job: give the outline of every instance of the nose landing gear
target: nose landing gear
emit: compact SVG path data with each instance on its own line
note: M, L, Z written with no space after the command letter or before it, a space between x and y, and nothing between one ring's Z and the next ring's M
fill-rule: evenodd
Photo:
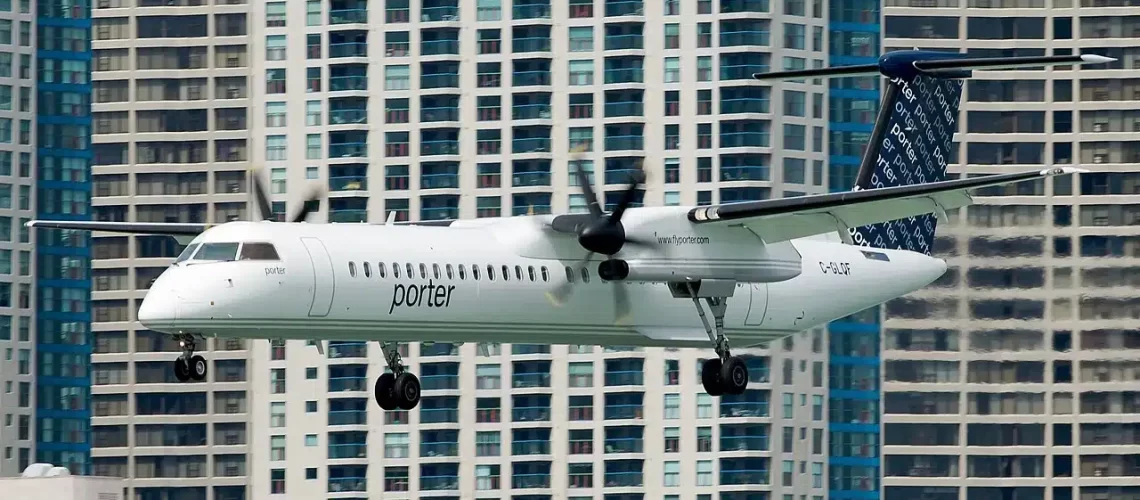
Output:
M190 380L198 381L202 381L206 379L208 372L208 365L205 359L200 355L195 355L194 352L196 345L194 337L189 334L178 334L173 337L179 341L183 354L174 361L174 373L176 378L181 382L186 382Z
M382 342L381 344L385 359L390 371L380 375L375 385L374 391L375 399L381 408L388 411L397 410L412 410L419 404L421 397L421 388L419 380L415 375L405 370L395 342Z

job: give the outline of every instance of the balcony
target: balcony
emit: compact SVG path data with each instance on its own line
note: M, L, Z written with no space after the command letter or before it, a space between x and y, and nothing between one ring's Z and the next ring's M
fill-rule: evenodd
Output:
M738 181L765 181L770 180L770 169L766 166L730 166L722 165L720 172L720 180L725 182Z
M627 135L619 136L607 136L605 139L605 151L611 151L638 150L644 150L644 140L643 136Z
M549 71L517 71L512 74L512 83L514 87L525 86L547 86L551 85L551 76Z
M328 392L363 391L368 391L368 381L367 377L330 377L328 381ZM347 221L333 220L333 216L337 211L330 211L329 222L349 222ZM365 213L365 210L352 211ZM351 222L359 222L355 220Z
M644 439L639 437L623 437L621 438L606 438L604 442L605 448L605 453L609 454L632 453L644 453Z
M551 173L547 171L522 171L512 173L512 187L541 186L551 186Z
M765 469L748 469L726 470L722 462L722 469L720 473L720 485L765 485L769 484L769 471Z
M744 30L740 31L721 31L720 36L720 47L747 46L768 46L770 43L770 32L758 30Z
M330 25L349 24L368 24L368 10L365 8L353 8L351 9L330 9L328 21Z
M425 40L421 42L421 56L444 55L459 55L459 40Z
M460 145L458 140L432 140L430 141L422 141L420 155L422 156L445 155L458 155L460 150Z
M329 111L329 125L367 124L368 112L366 108L353 108L351 109L334 109Z
M609 35L605 36L605 50L640 50L644 49L644 36L640 34L622 34L618 35Z
M460 20L458 6L453 5L449 6L424 6L421 10L421 22L454 22Z
M769 403L766 401L748 401L744 400L728 401L722 400L720 403L720 416L724 418L737 418L766 417L770 416L769 411Z
M512 207L512 216L518 216L535 215L552 214L552 207L548 204L530 204L528 205L516 205Z
M644 15L643 0L615 1L607 1L605 3L605 17L638 16Z
M630 471L625 471L621 472L605 472L605 488L620 487L641 487L644 483L644 475L642 472Z
M765 13L769 12L769 0L721 0L720 5L720 13Z
M512 139L512 153L543 153L551 151L551 139L547 138L525 138L521 139Z
M367 458L367 445L364 443L350 443L346 444L328 444L328 459L356 459Z
M550 387L550 373L535 373L514 373L512 376L512 388L543 388Z
M516 489L546 489L551 487L550 474L512 474L512 487Z
M368 189L367 176L344 176L342 177L330 177L328 182L329 192L342 192L365 191ZM340 357L345 357L349 346L337 346L344 350L334 351L332 346L330 346L329 354L329 358ZM364 346L354 347L357 351L367 352Z
M621 68L617 69L608 69L604 70L605 84L640 83L644 83L644 70L641 68Z
M644 374L643 370L625 370L623 371L607 371L605 374L605 386L621 386L644 385ZM607 171L607 182L608 184L609 173Z
M551 453L551 444L549 439L544 440L540 439L534 439L532 440L512 440L512 455L546 455Z
M421 108L420 122L426 122L455 121L459 121L460 117L460 111L458 107L458 102L454 106L434 107L427 107Z
M523 38L514 38L512 41L512 50L514 53L535 52L551 52L551 39L548 37L525 37Z
M329 222L342 223L354 223L367 222L367 210L363 209L342 209L340 210L330 210L328 218ZM351 390L365 390L366 379L361 378L361 388ZM332 380L330 380L330 393L332 390Z
M551 7L548 2L547 4L525 4L521 5L517 4L512 8L512 19L516 20L529 19L551 19Z
M341 477L337 478L329 478L328 483L328 493L357 492L363 492L367 491L367 479L363 477Z
M444 475L442 476L424 476L420 478L420 491L426 491L455 490L459 490L459 480L458 475Z
M368 422L367 416L368 414L366 410L344 410L334 411L330 410L328 413L328 426L351 425L366 425Z
M550 406L517 406L512 409L512 421L519 422L529 422L550 421Z
M552 105L548 104L528 104L516 105L512 107L512 118L516 120L537 119L550 119L552 116Z
M769 451L769 437L765 435L745 436L747 435L726 436L722 434L720 441L720 447L719 451L723 452L756 451Z
M329 43L329 58L360 57L367 57L367 42L344 42L340 43Z
M421 207L421 220L452 220L459 219L459 211L458 207ZM451 389L457 389L457 381L455 387L434 387L434 389L448 388ZM427 390L430 388L425 385L422 390Z
M364 91L368 90L368 81L366 76L348 75L350 76L331 76L329 79L329 91Z
M367 143L337 143L329 145L329 153L330 159L343 158L365 158L367 155Z
M605 117L623 117L627 116L634 117L644 117L644 104L640 101L626 101L624 102L616 102L606 103L604 107Z
M769 133L766 131L743 131L741 132L722 132L720 135L720 148L746 147L769 147Z

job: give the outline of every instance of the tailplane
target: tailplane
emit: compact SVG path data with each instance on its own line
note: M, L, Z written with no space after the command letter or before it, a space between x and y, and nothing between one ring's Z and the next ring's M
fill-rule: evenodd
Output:
M877 64L803 70L753 75L757 79L795 79L856 76L882 74L888 81L869 144L864 153L853 190L863 190L946 181L948 161L952 155L953 139L957 125L963 82L977 69L1008 69L1060 64L1105 63L1115 59L1094 55L978 58L956 53L914 50L889 52L880 57ZM877 248L909 250L930 255L938 219L934 213L909 218L850 228L847 234L840 234L850 243Z

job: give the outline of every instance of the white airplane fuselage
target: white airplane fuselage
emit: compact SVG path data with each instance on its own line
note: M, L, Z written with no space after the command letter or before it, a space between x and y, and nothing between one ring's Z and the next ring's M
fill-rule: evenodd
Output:
M152 285L138 312L138 321L152 330L173 334L196 334L208 337L332 340L471 342L687 347L710 347L710 340L690 298L675 298L665 282L603 282L595 270L604 256L595 256L587 266L589 282L574 268L573 293L557 307L547 293L563 282L585 253L572 238L554 242L538 230L533 217L456 222L452 227L236 222L212 228L189 244L256 242L273 244L280 260L199 261L193 258L172 264ZM920 289L945 273L946 262L917 252L869 248L812 238L766 245L744 228L703 228L684 223L666 235L658 223L652 230L663 249L623 252L622 257L642 268L680 269L684 272L741 276L754 281L737 283L725 315L725 333L737 347L763 344L831 321ZM615 286L627 286L631 315L622 324L615 324ZM636 227L637 211L629 210L630 228Z

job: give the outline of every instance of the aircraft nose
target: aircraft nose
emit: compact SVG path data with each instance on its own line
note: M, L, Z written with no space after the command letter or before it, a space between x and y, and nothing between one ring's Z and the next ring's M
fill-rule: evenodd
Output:
M142 301L137 312L137 320L145 327L153 331L168 333L175 333L175 324L178 318L178 306L179 302L173 291L165 287L156 288L152 287Z

